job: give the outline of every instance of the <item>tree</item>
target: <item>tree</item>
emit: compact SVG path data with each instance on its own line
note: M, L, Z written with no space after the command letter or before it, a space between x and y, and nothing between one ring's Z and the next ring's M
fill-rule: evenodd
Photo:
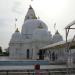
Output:
M0 45L0 54L2 54L2 47Z

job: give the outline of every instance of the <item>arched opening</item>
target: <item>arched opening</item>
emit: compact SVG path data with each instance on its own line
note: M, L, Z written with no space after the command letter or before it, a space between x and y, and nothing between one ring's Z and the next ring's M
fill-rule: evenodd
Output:
M28 48L27 50L27 59L31 58L30 57L30 52Z
M52 61L55 61L55 53L53 51L52 56Z
M44 60L44 50L39 50L39 60Z

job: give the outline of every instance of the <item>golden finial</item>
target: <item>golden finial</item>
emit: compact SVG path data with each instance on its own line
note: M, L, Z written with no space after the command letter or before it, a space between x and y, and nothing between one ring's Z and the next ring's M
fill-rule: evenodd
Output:
M15 32L19 32L18 27Z
M55 34L59 34L58 29Z
M32 9L32 6L30 4L29 9Z

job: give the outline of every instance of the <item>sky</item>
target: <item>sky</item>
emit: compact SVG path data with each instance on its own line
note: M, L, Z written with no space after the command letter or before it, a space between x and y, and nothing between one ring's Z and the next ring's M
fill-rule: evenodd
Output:
M71 21L75 20L75 0L32 0L34 1L28 0L0 0L0 47L1 45L3 49L7 48L12 35L14 32L16 28L15 27L15 18L17 18L18 19L16 23L16 27L18 27L21 32L22 25L26 14L30 4L31 4L33 8L35 11L37 18L39 15L40 19L41 20L47 24L49 32L50 30L53 36L55 33L54 25L56 22L56 31L57 29L62 36L63 36L63 37L65 41L65 28L64 30L65 26L67 26ZM73 34L71 34L75 31L71 31L69 34L69 38L71 38L75 35Z

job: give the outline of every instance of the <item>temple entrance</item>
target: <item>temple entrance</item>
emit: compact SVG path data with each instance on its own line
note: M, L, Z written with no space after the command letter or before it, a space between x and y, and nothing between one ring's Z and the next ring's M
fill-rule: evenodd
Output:
M39 50L39 60L44 60L44 51L43 50Z
M30 56L30 52L28 48L27 50L27 58L28 60Z
M52 61L55 61L56 56L55 55L54 51L52 54Z

